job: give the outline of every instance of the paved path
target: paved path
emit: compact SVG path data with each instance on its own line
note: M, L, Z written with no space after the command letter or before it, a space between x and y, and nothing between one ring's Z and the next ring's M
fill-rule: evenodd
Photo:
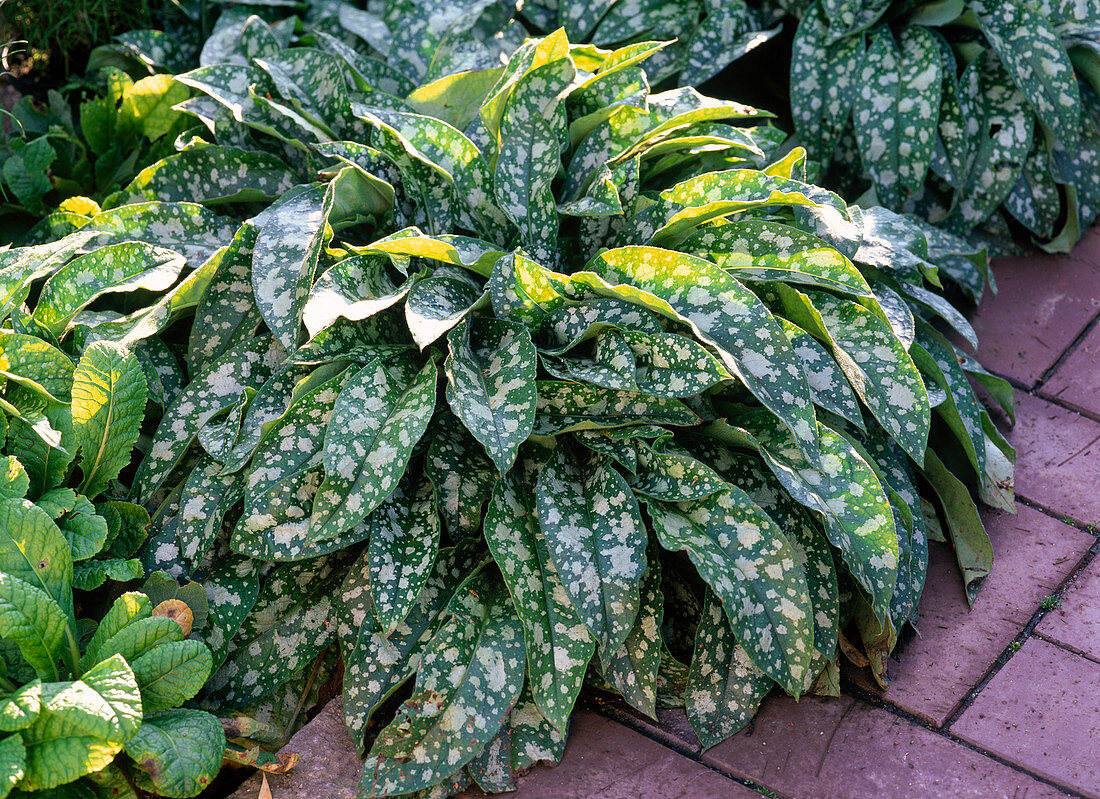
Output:
M798 799L894 799L1100 797L1100 518L1100 227L1096 227L1070 256L1004 259L994 266L1000 295L984 302L974 318L985 367L1011 380L1017 389L1016 424L1007 438L1019 450L1016 486L1019 514L985 513L996 564L972 610L968 610L954 560L944 545L934 544L921 610L920 636L905 641L889 664L890 690L879 691L867 675L847 668L840 699L770 697L750 729L703 753L680 711L662 711L656 724L617 704L591 703L577 712L563 762L556 768L537 768L519 779L515 799L740 799L762 795ZM272 780L274 799L327 795L353 797L357 769L310 768L311 750L323 751L328 761L355 758L334 703L290 743L304 758L300 775ZM256 785L249 782L239 796L256 797Z

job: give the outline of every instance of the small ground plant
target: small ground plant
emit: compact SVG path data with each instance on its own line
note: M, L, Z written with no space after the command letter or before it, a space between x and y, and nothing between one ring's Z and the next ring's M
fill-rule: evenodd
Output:
M911 216L855 206L808 182L805 151L786 151L766 112L681 89L652 93L645 65L667 45L645 41L614 50L570 43L564 31L516 42L497 6L480 4L427 19L396 3L380 18L331 2L302 19L274 21L231 10L222 15L196 69L175 77L194 94L176 107L196 120L172 154L145 168L98 212L68 219L53 240L0 253L0 303L12 331L79 365L100 352L124 360L151 413L127 497L152 517L139 566L205 587L206 624L191 635L209 649L211 675L193 705L233 719L234 743L277 743L342 655L347 727L365 755L362 796L444 796L472 782L492 792L510 787L513 770L560 758L576 696L587 682L653 716L658 706L683 706L703 744L713 746L746 724L768 691L836 693L840 642L885 681L886 656L917 609L931 537L950 537L972 598L993 557L969 490L996 506L1011 507L1012 454L967 382L979 380L1010 411L1011 391L954 348L943 329L973 341L973 329L941 293L948 282L976 298L986 286L985 253ZM10 415L43 430L34 446L67 480L78 445L63 427L70 397L34 390L38 366L25 362L2 370ZM101 487L119 496L120 454ZM28 483L22 494L41 504L47 483Z

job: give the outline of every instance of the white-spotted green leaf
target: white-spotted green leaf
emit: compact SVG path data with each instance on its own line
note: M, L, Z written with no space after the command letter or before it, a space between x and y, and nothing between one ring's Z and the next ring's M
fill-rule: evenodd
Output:
M209 360L216 359L244 338L249 337L262 320L255 302L250 276L253 249L258 229L247 222L238 229L221 260L196 309L188 350L188 361L193 371L200 368Z
M686 405L674 399L659 398L640 392L616 391L571 382L551 381L538 381L536 386L538 394L534 434L544 436L573 431L622 427L639 424L654 424L684 426L696 425L700 420Z
M786 316L801 327L826 343L853 388L874 416L917 463L922 461L929 435L931 419L930 401L921 376L905 347L885 321L862 305L816 291L801 292L781 286L777 293Z
M936 110L940 107L941 77L939 47L931 32L919 26L906 27L899 43L888 29L883 27L875 33L861 66L859 90L854 103L853 116L863 164L873 181L880 201L892 208L899 208L909 192L917 189L923 182L935 142Z
M211 458L205 457L200 459L186 479L179 499L180 505L176 533L181 555L194 569L198 568L213 546L220 532L227 511L243 497L245 481L241 472L221 476L222 465Z
M354 321L365 319L396 304L405 298L413 284L410 280L397 287L385 269L388 260L381 256L363 255L343 259L322 274L312 288L303 310L303 322L311 339L341 317Z
M483 511L499 475L484 449L453 414L444 412L437 416L428 432L431 439L424 466L426 475L432 483L437 506L452 541L458 541L479 537Z
M80 446L82 479L79 488L80 493L93 497L101 493L130 461L132 448L138 437L145 410L147 387L140 365L132 352L98 341L85 350L74 373L72 390L73 446Z
M717 347L727 368L790 428L811 459L816 456L816 435L808 385L797 358L777 321L755 295L726 272L693 256L653 247L625 247L603 253L589 264L590 272L576 273L573 280L639 304L667 317L687 323L702 341Z
M434 408L437 372L434 359L420 369L404 359L385 363L375 360L353 375L344 386L336 401L331 421L325 434L323 459L326 476L314 503L309 536L315 541L336 536L365 518L394 488L407 463L413 448L424 433Z
M976 0L969 4L976 14L983 33L1038 116L1065 145L1073 145L1078 141L1081 101L1072 65L1057 31L1043 14L1016 0L992 3L987 0Z
M345 666L343 709L349 732L362 752L367 725L373 713L388 696L416 672L424 648L445 620L444 610L461 582L476 564L469 551L443 547L439 552L435 565L412 610L394 632L387 637L381 629L372 608L370 583L373 578L365 552L349 569L337 596L338 629Z
M640 608L640 583L645 570L646 534L637 503L626 481L601 458L585 464L577 463L564 448L560 446L537 479L536 504L539 525L550 557L561 579L565 592L580 618L604 651L616 652L629 635Z
M197 201L207 205L231 202L250 202L269 201L282 195L298 182L284 161L271 154L219 146L196 146L167 157L142 170L124 190L122 202L135 202L149 200L172 201Z
M530 684L526 683L514 708L509 717L512 739L512 770L521 772L533 765L540 762L555 764L560 760L564 750L566 736L545 718L534 701L531 693Z
M420 661L415 691L402 707L394 721L378 734L365 763L359 790L365 795L388 795L425 789L454 773L493 739L508 717L519 696L524 677L523 631L505 587L476 579L461 590L451 605L454 614L433 637Z
M367 556L372 578L369 585L372 595L372 606L384 635L389 636L407 617L430 576L439 547L441 527L431 483L426 477L417 482L407 480L399 483L393 491L367 518L369 533Z
M558 730L565 731L596 643L582 624L549 553L546 539L537 519L535 492L536 462L525 458L497 484L486 516L485 538L508 587L523 629L531 695L541 714Z
M857 78L864 51L863 36L853 36L829 42L829 21L816 3L801 19L794 37L790 70L791 111L800 141L816 160L830 159L843 131L859 87Z
M770 517L737 488L730 486L727 490L700 501L685 503L647 502L647 506L662 547L674 551L684 550L720 600L735 633L758 668L795 696L801 692L814 648L812 609L805 575L789 542Z
M102 247L75 259L57 272L44 285L35 310L35 318L56 334L62 334L78 312L102 294L124 292L140 289L161 291L171 286L177 279L185 263L184 257L172 250L136 241L130 241Z
M125 745L125 750L138 768L136 782L144 789L165 797L187 797L196 795L209 785L219 772L225 747L225 734L218 718L204 711L184 709L166 710L152 713L146 708L141 728Z
M166 412L154 438L152 448L139 467L134 483L133 494L146 502L160 488L178 462L182 459L194 438L207 421L234 404L246 385L261 385L271 373L272 361L278 352L269 337L245 341L214 360L184 389Z
M519 324L497 319L471 319L463 322L448 335L449 353L445 366L448 381L446 396L452 410L486 450L502 474L514 463L519 446L532 432L536 409L536 352L526 328Z
M733 377L718 359L697 342L687 337L669 333L648 333L635 330L624 330L620 333L633 354L635 370L634 378L640 390L658 397L686 397L701 393L721 382L732 381Z
M631 706L652 718L656 718L658 673L663 642L661 632L664 616L665 597L661 589L661 567L655 546L651 546L647 555L647 567L640 586L640 609L631 632L618 650L612 652L600 651L599 666L601 675Z
M95 231L99 233L90 246L102 247L127 242L143 242L148 245L172 250L183 256L190 267L197 268L211 258L216 251L232 238L237 228L236 222L198 204L187 202L158 202L130 203L106 210L96 215L80 233Z
M747 725L774 683L754 663L749 654L734 635L721 601L713 591L708 590L696 636L685 696L688 719L704 750L718 744Z
M264 320L278 340L289 350L297 347L299 320L320 254L332 201L331 193L324 186L315 186L287 198L271 208L257 236L252 259L252 281L257 305Z
M758 447L768 466L790 495L800 503L823 515L827 536L840 551L852 575L874 599L874 608L881 618L886 618L898 568L898 543L890 504L874 471L847 440L821 425L822 455L819 468L812 468L795 448L788 434L773 420L758 411L738 417L738 421L752 437L749 446Z
M800 327L784 319L779 319L784 331L801 360L814 404L850 422L861 429L864 423L858 400L841 369L825 347Z
M416 282L409 291L405 306L405 316L412 338L422 350L460 322L479 300L484 292L481 284L463 268L444 266Z
M106 767L142 724L141 696L131 668L121 656L116 655L98 663L73 682L56 682L43 685L41 713L32 725L21 732L26 749L26 774L20 785L27 791L45 790L59 786Z

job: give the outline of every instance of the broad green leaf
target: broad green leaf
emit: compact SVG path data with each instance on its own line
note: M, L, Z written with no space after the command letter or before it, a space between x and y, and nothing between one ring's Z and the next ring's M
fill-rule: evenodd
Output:
M444 779L473 758L499 731L519 696L525 678L522 628L504 586L474 579L474 584L465 586L451 605L455 615L435 634L421 660L413 695L406 701L395 720L379 734L364 765L360 791L366 795L386 795L422 790Z
M431 574L439 546L441 527L431 482L425 477L417 482L410 480L400 482L390 495L368 516L366 523L369 529L368 564L373 576L369 584L372 595L372 605L384 634L388 637L407 617Z
M153 605L147 596L138 592L126 592L116 599L101 621L86 648L84 656L89 664L105 659L97 656L107 642L127 627L140 620L151 618Z
M430 360L419 372L409 361L401 360L386 364L374 361L352 376L339 393L325 437L323 457L326 475L315 501L310 526L310 537L314 542L335 536L362 520L393 490L410 457L412 450L423 434L435 405L436 365Z
M507 585L523 628L526 651L529 691L541 714L558 730L565 731L596 643L585 628L572 603L549 553L546 540L537 520L535 485L537 463L525 458L497 484L486 515L485 538Z
M57 679L61 673L57 663L63 648L68 621L65 614L55 601L42 590L25 581L4 572L0 572L0 636L17 644L22 655L40 677Z
M113 559L93 560L75 564L73 585L75 589L89 591L100 587L109 579L115 582L126 582L142 578L144 574L144 569L139 559Z
M198 710L169 710L152 713L145 707L145 715L140 729L125 745L125 751L134 761L138 769L137 782L143 788L163 797L188 797L198 795L219 773L225 744L225 734L217 717Z
M209 458L204 458L199 461L186 479L180 498L180 510L176 532L181 554L193 569L198 568L213 546L222 527L227 511L244 496L244 482L242 473L220 476L222 465Z
M445 366L448 382L445 396L453 411L478 441L482 443L502 475L514 464L519 446L532 432L536 409L536 352L527 331L522 325L502 320L474 319L463 322L448 335L449 353Z
M231 639L251 611L259 591L258 561L244 558L226 558L204 581L204 587L207 593L209 611L208 628L202 632L202 638L212 652L214 669L219 669L225 659Z
M0 796L7 796L14 787L25 776L26 756L26 750L20 735L9 735L0 742Z
M657 398L640 392L615 391L576 383L555 381L538 381L536 385L538 393L534 434L543 436L581 430L616 428L639 424L655 424L685 426L697 424L700 420L687 406L674 399Z
M415 227L408 227L373 242L366 247L357 250L386 253L397 264L401 258L416 257L439 261L455 266L460 266L487 278L492 271L493 266L505 253L493 245L480 239L448 234L429 237Z
M139 434L147 397L147 386L138 361L132 353L103 342L97 342L86 349L74 373L72 393L73 444L80 447L82 478L79 489L83 494L94 497L101 493L130 461L132 448Z
M726 3L711 6L706 17L695 30L688 45L684 66L678 81L684 85L700 85L719 74L729 63L741 57L767 41L779 32L779 26L763 32L759 29L755 18L745 1Z
M563 447L558 449L539 476L536 492L536 506L539 524L548 554L561 578L563 588L581 620L604 651L613 652L623 645L633 626L640 607L640 585L645 569L646 534L637 503L628 485L618 472L599 460L586 464L577 463Z
M127 741L136 733L142 722L141 697L133 673L123 657L116 655L92 666L78 681L50 683L43 686L41 712L33 725L21 732L26 749L26 774L20 785L27 791L45 790L70 782L107 766Z
M169 288L176 280L185 264L184 258L173 250L137 241L130 241L102 247L75 259L57 272L44 285L35 310L35 318L59 335L64 332L78 312L102 294L125 292L141 289L159 291Z
M814 404L849 421L858 428L862 428L864 423L858 400L843 372L825 347L804 330L785 319L780 319L782 326L796 353L801 359Z
M132 661L132 668L141 692L143 710L146 714L175 707L197 694L209 676L212 668L212 656L210 651L203 643L193 640L160 643Z
M789 543L774 522L740 490L731 486L724 492L696 502L671 504L654 501L646 503L662 546L672 551L684 550L722 603L735 634L758 668L794 695L799 695L813 652L812 610L806 578Z
M710 748L736 733L750 722L773 683L753 662L750 655L734 635L720 599L713 591L708 590L698 629L685 695L688 720L704 749Z
M3 457L4 465L3 471L0 475L0 497L16 499L25 497L30 487L30 479L24 467L14 456L9 455ZM3 437L6 437L6 430L3 430Z
M5 159L2 170L4 182L18 200L33 214L41 214L47 210L42 198L54 188L47 171L57 156L47 137L37 138L29 143L22 139L13 137L10 154Z
M112 635L101 642L93 655L90 647L82 659L82 668L116 654L121 654L131 664L148 652L166 644L180 641L183 637L182 627L175 620L159 616L150 616L130 620Z
M30 335L0 330L0 368L10 381L13 374L33 381L58 401L69 402L74 368L73 361L59 349L44 341Z
M976 14L983 33L1038 116L1065 145L1074 145L1079 137L1080 97L1072 66L1057 32L1044 15L1015 0L993 3L986 0L976 0L970 4Z
M68 542L48 514L27 500L0 498L0 572L40 589L57 604L68 619L73 620L73 600L71 591L72 573L72 559Z
M922 473L938 496L947 523L946 530L955 551L956 560L962 572L964 587L968 602L972 605L985 578L992 568L993 550L974 502L964 484L953 475L934 452L930 449Z
M82 495L77 497L73 508L58 519L56 523L68 542L73 560L78 561L86 560L100 553L107 542L109 531L107 520L96 513L96 509L86 497Z
M154 141L170 132L177 124L183 114L173 109L174 105L189 98L189 90L184 86L176 82L172 76L164 74L149 75L137 81L126 91L120 110L120 115L122 123L131 122L150 141Z
M290 196L268 209L266 218L257 235L252 257L252 281L256 302L262 317L277 339L288 349L294 349L298 343L299 320L325 238L326 222L332 203L331 193L323 186L313 186L301 192Z
M532 697L530 685L528 680L509 716L509 723L512 739L512 770L521 772L540 762L555 764L561 759L565 747L566 736L544 717Z
M25 728L31 724L39 715L41 708L41 689L42 685L39 680L35 680L18 688L7 696L0 700L0 731L9 732Z
M625 247L603 253L588 265L592 271L575 274L573 280L631 301L667 317L689 324L697 337L719 349L724 365L790 428L809 457L816 458L816 437L809 389L799 361L777 321L755 295L727 273L696 257L652 247Z

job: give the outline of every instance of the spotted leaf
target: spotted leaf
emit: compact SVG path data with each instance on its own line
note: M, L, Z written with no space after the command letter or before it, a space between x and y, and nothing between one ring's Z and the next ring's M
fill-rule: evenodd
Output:
M448 379L447 399L452 409L467 428L484 446L502 474L514 463L519 445L531 434L536 410L536 353L526 329L521 325L500 320L473 319L463 322L448 335L450 353L445 366Z
M310 537L314 542L334 537L363 519L392 491L405 468L413 448L424 433L435 405L436 366L433 359L418 371L408 360L398 360L387 364L375 360L354 374L340 391L324 441L325 480L318 492L310 522Z
M638 507L625 479L599 459L583 465L571 459L561 446L540 474L536 494L538 519L548 553L561 579L565 592L580 618L604 651L616 651L629 635L640 608L640 584L645 568L646 535Z

